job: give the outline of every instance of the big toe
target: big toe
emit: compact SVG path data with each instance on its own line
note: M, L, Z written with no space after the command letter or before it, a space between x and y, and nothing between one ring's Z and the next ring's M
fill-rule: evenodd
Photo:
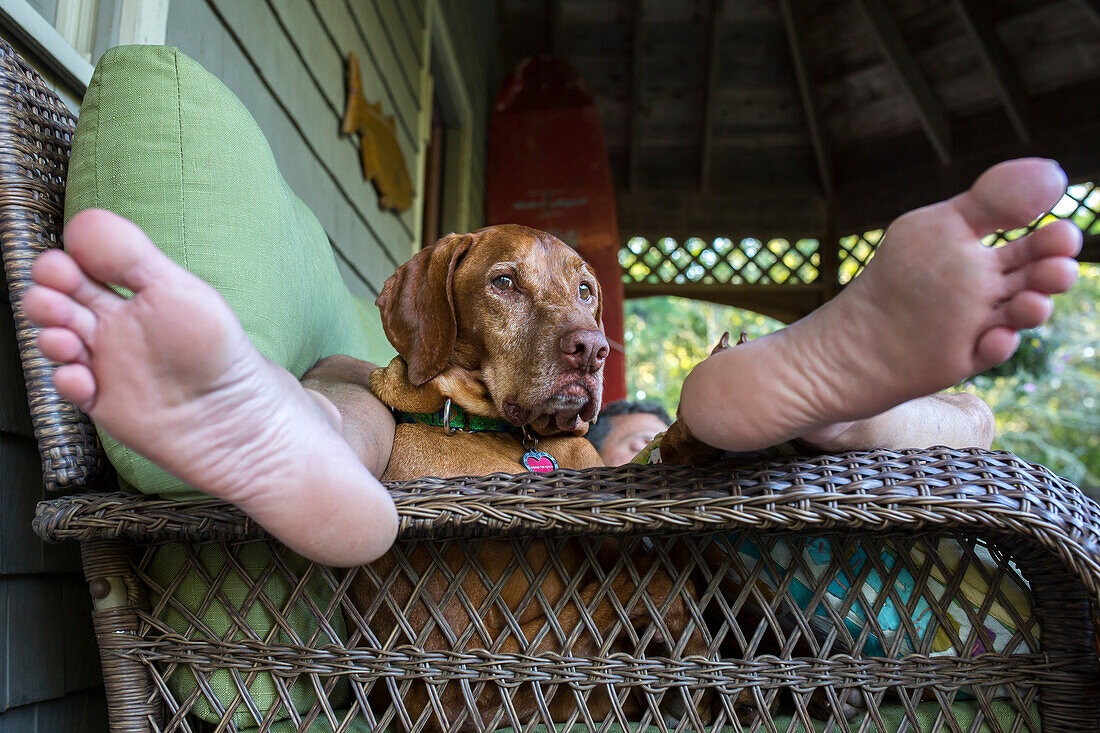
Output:
M953 201L976 234L982 235L999 230L1007 230L1026 225L1055 205L1067 189L1067 177L1055 161L1037 158L1029 158L1002 162L985 171L975 182L972 187Z
M136 292L173 268L174 263L156 247L136 224L112 212L101 209L87 209L76 214L66 226L63 235L65 247L85 272L98 281L122 286Z

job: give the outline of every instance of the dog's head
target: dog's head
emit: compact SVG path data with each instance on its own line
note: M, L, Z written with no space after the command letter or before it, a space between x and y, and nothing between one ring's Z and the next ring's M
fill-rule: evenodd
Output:
M551 235L525 227L504 224L463 235L449 235L415 255L386 282L377 301L387 337L407 364L408 381L416 387L435 381L444 395L455 398L461 395L470 410L501 417L518 426L529 425L543 435L583 432L598 412L602 393L602 369L610 349L602 330L602 295L593 270L575 251Z

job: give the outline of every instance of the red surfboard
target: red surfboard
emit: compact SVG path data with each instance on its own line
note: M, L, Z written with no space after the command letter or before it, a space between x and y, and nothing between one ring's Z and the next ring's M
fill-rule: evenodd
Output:
M604 299L603 326L612 349L604 370L604 404L626 397L623 339L623 287L618 255L620 244L613 186L604 136L595 104L575 71L564 62L547 55L539 55L524 60L507 80L497 98L491 118L488 155L487 224L515 223L547 231L576 249L595 268Z

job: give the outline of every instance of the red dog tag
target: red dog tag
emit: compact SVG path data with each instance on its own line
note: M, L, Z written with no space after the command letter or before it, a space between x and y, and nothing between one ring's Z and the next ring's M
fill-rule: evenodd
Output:
M556 460L548 453L530 449L522 456L521 461L528 470L539 473L546 473L559 469Z

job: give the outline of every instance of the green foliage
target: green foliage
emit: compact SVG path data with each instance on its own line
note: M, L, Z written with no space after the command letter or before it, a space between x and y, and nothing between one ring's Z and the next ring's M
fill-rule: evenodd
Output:
M1008 450L1043 465L1081 485L1100 486L1100 282L1100 265L1082 264L1080 281L1070 293L1055 297L1056 308L1051 322L1023 336L1020 354L1001 367L974 378L962 388L981 395L997 415L998 438L993 447ZM783 327L781 322L744 310L670 296L626 301L625 312L628 396L659 401L672 413L678 404L680 385L695 364L704 359L723 332L729 330L734 341L742 329L755 337Z
M626 301L624 319L627 365L627 389L629 398L656 400L673 415L679 400L680 385L694 366L707 357L724 332L729 331L734 344L742 330L751 337L757 337L782 327L782 322L745 310L675 297L653 297Z
M994 411L997 419L998 437L993 447L1012 451L1022 457L1040 463L1082 486L1100 486L1100 302L1100 264L1082 264L1077 285L1068 293L1055 297L1055 313L1047 324L1024 335L1021 351L1026 355L1017 361L1018 369L1013 373L999 376L995 371L977 377L965 388L982 396ZM1042 352L1042 357L1036 358L1033 352Z

